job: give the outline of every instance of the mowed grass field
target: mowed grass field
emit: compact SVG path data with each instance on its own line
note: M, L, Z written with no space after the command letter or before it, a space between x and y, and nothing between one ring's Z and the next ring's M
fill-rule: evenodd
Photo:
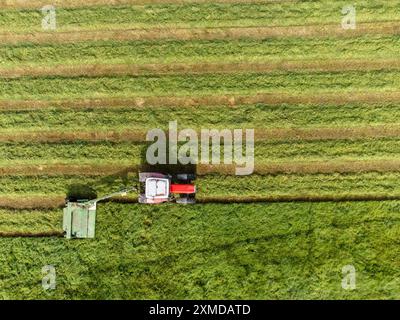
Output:
M356 30L342 30L341 25L343 1L279 1L223 0L218 1L132 0L107 1L55 0L57 30L43 31L41 25L43 0L0 2L0 291L0 297L6 299L394 299L400 298L399 221L400 199L400 66L399 3L395 1L356 1L357 25ZM136 195L132 194L124 203L120 200L99 204L95 240L68 240L57 237L14 237L32 233L51 234L61 231L63 198L75 184L90 185L100 195L134 183L146 149L145 136L148 129L166 128L171 120L177 120L179 128L255 129L255 171L251 176L234 176L232 166L197 165L198 204L191 206L170 205L146 206L135 203ZM342 266L353 265L356 269L356 290L342 290ZM42 289L42 267L51 264L56 268L56 290Z

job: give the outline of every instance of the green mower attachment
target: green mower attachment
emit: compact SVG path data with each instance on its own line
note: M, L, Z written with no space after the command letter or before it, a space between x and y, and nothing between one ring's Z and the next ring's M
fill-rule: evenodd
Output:
M111 198L117 196L125 196L128 192L136 190L134 187L129 189L124 190L107 195L103 197L91 200L79 200L75 202L67 201L66 206L63 211L63 225L64 235L67 239L76 238L94 238L95 234L95 228L96 214L97 202Z

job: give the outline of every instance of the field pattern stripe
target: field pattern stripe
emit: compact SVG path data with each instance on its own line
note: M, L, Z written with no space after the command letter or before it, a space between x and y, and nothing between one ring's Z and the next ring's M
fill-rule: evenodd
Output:
M179 5L186 4L221 3L233 4L248 3L292 3L299 2L296 0L217 0L213 1L209 0L91 0L87 1L79 0L52 0L51 4L60 8L73 8L95 6L102 6L106 5L110 6L129 5L155 5L159 4L164 5L164 4ZM0 9L37 9L49 4L49 1L41 0L0 0Z
M72 176L94 176L117 175L125 175L130 172L138 172L140 166L134 165L130 166L113 164L93 165L87 165L83 164L79 165L64 164L60 163L60 164L27 165L5 166L0 167L0 176L54 176L67 175Z
M109 30L62 32L52 33L48 32L17 34L19 33L4 33L0 34L0 43L7 44L33 43L37 44L44 43L72 43L88 41L111 41L162 40L212 40L235 39L249 38L250 39L263 39L277 37L328 37L332 36L347 37L355 37L367 34L392 35L400 34L400 23L392 21L391 22L369 23L358 23L356 29L342 29L340 24L336 24L312 26L291 26L269 27L245 27L191 28L159 28L137 29Z
M219 95L182 97L170 96L150 96L123 98L78 99L64 100L0 100L0 110L29 110L49 108L70 109L99 108L133 108L170 107L184 107L188 108L206 106L229 106L233 107L242 105L261 104L273 105L292 104L322 105L327 104L343 105L348 104L367 104L400 103L400 91L394 91L392 92L374 92L328 93L300 94L293 94L282 92L269 93L252 95Z
M135 65L129 64L110 64L61 65L53 66L30 66L0 69L0 78L38 77L56 76L67 77L75 77L128 76L157 75L193 74L238 73L266 73L280 71L324 72L353 71L394 70L400 70L400 60L395 60L377 60L373 61L355 60L334 60L312 61L288 61L257 63L199 63L195 64L185 63Z
M391 124L387 125L381 125L357 127L335 127L297 128L255 129L255 141L263 142L266 141L295 141L302 140L307 141L330 140L354 140L378 138L389 138L400 137L400 124ZM0 142L73 142L80 141L97 142L101 141L122 142L146 142L147 128L142 130L99 131L81 131L77 130L68 132L52 131L0 132Z
M400 172L400 159L385 159L383 160L351 160L323 161L313 160L305 162L287 162L263 164L255 164L254 170L254 174L264 175L275 174L318 174L341 173L383 172ZM197 168L197 174L200 176L212 174L218 174L235 175L236 165L199 165Z
M360 201L387 201L400 200L400 194L396 195L378 194L351 194L337 195L300 194L296 195L255 196L202 196L197 198L197 203L201 204L208 203L218 203L222 204L241 203L263 203L286 202L337 202ZM14 196L10 197L6 196L0 196L0 208L14 210L60 209L65 206L65 197L59 196L32 196L23 198ZM137 198L130 197L126 198L119 198L117 197L104 202L132 204L138 203Z
M8 232L1 232L0 230L0 238L19 238L23 237L25 238L29 237L31 238L35 238L40 237L38 238L47 237L63 237L65 232L61 231L53 231L33 232L20 231Z
M289 162L256 164L254 168L254 174L264 175L275 174L301 174L346 173L377 172L400 172L400 159L382 159L380 160L350 160L320 161L316 160L304 162ZM58 164L26 165L4 166L0 167L0 176L60 176L64 175L73 176L95 176L118 175L126 175L129 173L136 173L141 169L140 165L130 165L132 166L113 164L91 165L83 164L81 165L60 163ZM235 175L236 165L223 165L199 164L197 167L197 176L203 176L211 174L231 175Z

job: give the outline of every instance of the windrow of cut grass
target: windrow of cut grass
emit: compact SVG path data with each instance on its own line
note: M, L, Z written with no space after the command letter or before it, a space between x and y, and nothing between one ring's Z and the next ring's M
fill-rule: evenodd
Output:
M130 76L152 75L213 74L229 74L241 72L252 73L269 73L279 71L294 72L299 71L322 72L353 71L396 70L400 70L400 60L377 60L373 61L357 60L332 60L328 61L291 61L260 63L215 63L181 64L154 64L134 65L130 64L76 65L36 66L27 66L12 68L4 68L0 69L0 78L7 78L35 77L83 77Z
M74 165L81 164L101 165L111 162L118 165L138 165L143 161L147 147L146 143L118 142L105 141L97 142L81 142L48 143L26 142L0 143L0 153L2 157L0 162L1 166L42 165L52 165L61 163ZM393 138L346 140L304 141L277 141L265 142L259 141L255 143L255 164L260 165L269 163L286 162L293 161L297 162L335 160L361 160L394 159L400 151L400 138ZM225 154L222 146L221 151L221 158Z
M138 138L144 138L146 132L151 129L156 128L168 129L168 125L171 120L177 120L179 129L190 128L200 131L200 129L245 128L255 128L259 135L267 129L311 128L332 127L330 128L352 127L381 126L390 124L394 125L400 116L400 103L379 103L372 105L360 103L355 103L342 105L330 104L322 105L288 104L277 105L257 104L226 106L220 105L183 108L179 106L138 107L134 106L112 107L61 108L57 107L16 110L12 108L0 110L0 134L11 130L17 137L27 131L33 131L42 132L45 127L50 137L49 131L56 131L65 132L64 136L68 136L68 132L77 130L80 136L90 138L88 131L104 132L109 131L138 131Z
M307 61L362 60L374 61L375 59L390 60L398 60L399 35L385 36L362 35L356 39L336 38L271 38L263 40L240 39L218 40L211 41L201 40L176 41L170 39L162 41L104 41L67 43L60 45L54 43L37 45L29 44L22 44L11 46L1 43L0 48L0 57L3 67L40 66L106 64L133 64L137 65L148 64L195 63L247 62L276 63L284 61Z
M179 4L183 5L209 3L229 3L233 4L248 3L268 3L272 4L277 3L295 3L299 0L220 0L216 1L204 0L92 0L88 1L76 0L54 0L53 5L60 8L71 8L92 7L109 5L107 6L125 6L130 5L143 6L159 4L160 5L164 5L168 4L175 5ZM34 9L41 8L49 3L42 0L17 0L10 2L6 0L0 2L0 9Z
M152 96L169 95L172 91L177 96L183 96L192 95L195 91L197 96L212 94L239 94L244 95L260 93L278 93L282 92L294 94L329 93L335 92L340 93L377 91L384 92L396 91L400 85L400 72L395 70L385 71L358 71L336 72L276 72L267 74L259 73L248 74L244 73L230 74L182 75L149 76L133 77L124 76L118 77L101 77L97 78L77 77L22 78L12 79L0 79L0 96L4 99L40 99L103 98Z
M400 91L382 92L347 92L336 94L332 92L328 93L309 93L305 94L297 93L294 94L282 92L247 95L230 94L226 95L188 96L184 97L170 96L146 96L126 98L115 98L65 99L61 100L57 99L41 100L0 100L0 111L15 111L51 109L116 109L121 110L130 108L136 110L142 108L151 109L155 108L168 107L172 109L192 108L209 107L243 107L247 105L274 106L282 106L299 105L299 107L309 106L311 107L324 106L328 110L335 106L346 106L344 105L357 106L364 105L366 108L370 106L380 106L397 105L400 100Z
M165 40L169 39L186 41L187 40L215 40L238 39L244 38L261 40L269 38L290 37L315 37L319 38L336 37L340 37L353 38L367 34L374 35L399 35L399 29L398 24L395 20L390 22L362 23L357 24L357 29L343 29L340 24L289 26L257 27L239 27L197 28L164 28L160 27L145 29L133 29L81 31L60 32L56 33L52 32L14 33L0 33L0 41L5 44L14 45L24 43L40 44L47 43L55 43L59 44L92 41L108 41L112 40L121 41L154 40Z
M344 127L324 127L265 129L255 129L255 141L260 142L293 141L344 140L356 140L377 138L395 138L399 136L400 128L399 124L390 124L386 125ZM10 130L5 130L0 133L0 142L5 143L17 142L19 143L28 141L32 142L53 143L58 142L62 143L69 142L97 142L101 141L116 142L145 142L146 130L132 130L120 128L118 131L105 130L101 131L78 131L74 130L66 131L53 131L49 130L33 131L21 131L17 132Z
M143 28L149 28L157 26L178 28L209 27L291 26L310 25L335 24L339 25L341 21L341 9L348 4L344 1L327 2L298 2L294 7L292 3L265 3L260 2L214 3L158 4L136 5L98 6L70 8L57 7L57 32L72 30L99 30ZM33 10L1 10L0 15L0 32L23 32L42 31L41 23L43 16L38 7ZM399 20L397 14L400 9L400 5L394 1L389 1L383 5L373 4L369 1L360 1L357 5L357 23L372 22L376 23ZM379 16L375 14L379 9Z

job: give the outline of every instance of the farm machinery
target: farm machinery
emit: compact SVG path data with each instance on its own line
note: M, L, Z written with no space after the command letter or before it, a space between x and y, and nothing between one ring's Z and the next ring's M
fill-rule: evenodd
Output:
M195 204L195 198L196 188L192 181L196 179L194 174L181 173L175 175L151 172L143 172L139 174L139 181L140 185L139 189L140 193L138 198L139 203L152 204L157 204L167 202L175 202L181 204Z
M139 188L133 187L109 194L102 197L90 200L84 199L67 199L63 214L63 227L64 235L67 239L76 238L94 238L95 234L95 227L97 203L117 196L126 196L128 192L137 191L139 192L138 202L145 204L158 204L166 202L175 202L181 204L195 204L195 198L196 188L192 181L196 179L194 174L178 174L174 175L152 172L143 172L139 174Z
M95 226L96 214L97 202L105 200L113 197L120 196L126 196L128 192L136 190L137 189L133 187L133 188L122 190L118 192L112 193L97 199L89 200L71 200L67 199L66 204L63 213L63 224L64 236L69 239L72 238L94 238L95 234Z

